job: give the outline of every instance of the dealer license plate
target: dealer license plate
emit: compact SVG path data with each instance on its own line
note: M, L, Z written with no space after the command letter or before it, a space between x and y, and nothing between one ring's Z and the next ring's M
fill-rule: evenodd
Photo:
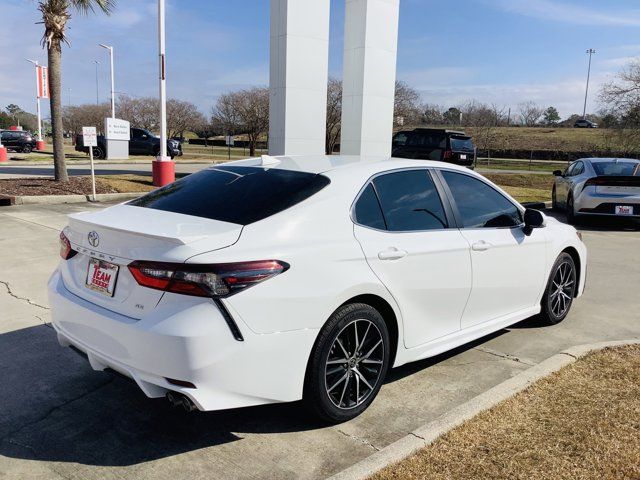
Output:
M633 206L615 206L615 214L618 215L633 215Z
M86 281L86 286L93 290L112 297L114 293L119 267L119 266L105 261L93 258L90 258L89 263Z

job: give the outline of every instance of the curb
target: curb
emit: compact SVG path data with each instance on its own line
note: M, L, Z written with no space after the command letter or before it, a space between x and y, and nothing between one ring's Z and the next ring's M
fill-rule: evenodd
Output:
M429 445L442 435L488 409L522 391L535 382L573 363L578 359L590 352L608 347L636 344L640 344L640 339L630 339L628 340L603 342L574 346L550 357L536 365L499 384L448 412L438 418L419 427L404 437L357 463L330 477L330 480L364 480L387 466L400 461L422 448Z
M54 195L32 196L0 196L0 206L27 205L44 205L67 204L94 202L91 195L85 195L77 194L75 195ZM120 200L122 201L137 198L148 192L135 192L133 193L119 193L97 194L95 202L107 202Z

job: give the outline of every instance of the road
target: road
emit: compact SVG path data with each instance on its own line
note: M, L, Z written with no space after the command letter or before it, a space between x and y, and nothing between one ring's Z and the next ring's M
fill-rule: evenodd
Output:
M38 177L53 177L53 165L49 164L35 165L20 165L15 162L11 162L11 164L0 164L0 179L5 178ZM134 163L108 163L96 162L96 175L131 174L136 174L151 175L151 161L143 163L138 162ZM211 163L179 161L176 164L176 173L193 173L212 164ZM551 175L550 172L536 170L532 171L512 169L493 169L484 167L477 170L481 173L494 173L521 174L526 173L546 175ZM90 175L90 166L83 161L82 164L74 163L69 163L67 167L70 175Z
M323 478L363 458L493 386L573 344L640 337L640 301L638 295L640 272L640 233L615 227L582 229L590 253L586 291L562 324L544 328L532 318L442 356L394 369L373 405L361 417L340 425L328 427L317 424L298 403L216 412L190 414L170 408L166 400L148 400L131 381L103 372L93 372L82 358L57 344L50 320L44 284L58 261L58 234L68 213L101 207L99 205L68 205L0 207L0 378L2 382L2 407L0 411L0 478L149 479L202 478L271 479Z

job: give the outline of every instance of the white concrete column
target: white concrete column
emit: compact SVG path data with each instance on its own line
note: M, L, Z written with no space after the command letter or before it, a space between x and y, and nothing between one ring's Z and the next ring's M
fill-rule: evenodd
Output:
M325 145L329 31L330 0L271 0L270 29L270 102L269 151L270 155L324 154Z
M341 154L390 156L393 124L393 116L399 12L399 0L346 0L344 44L343 87L341 131Z

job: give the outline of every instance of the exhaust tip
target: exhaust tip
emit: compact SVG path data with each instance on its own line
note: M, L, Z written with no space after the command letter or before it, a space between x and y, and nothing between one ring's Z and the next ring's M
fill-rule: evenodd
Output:
M193 402L188 397L183 394L176 392L170 391L166 393L166 397L170 404L174 407L181 407L187 412L191 412L197 410L197 408Z

